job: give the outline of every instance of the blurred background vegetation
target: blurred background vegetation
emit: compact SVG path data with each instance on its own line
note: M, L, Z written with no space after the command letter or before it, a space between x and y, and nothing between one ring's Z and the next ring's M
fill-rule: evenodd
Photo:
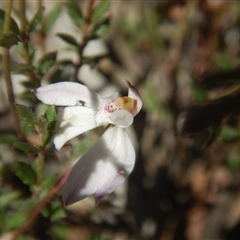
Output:
M9 0L0 2L0 86L0 239L52 240L61 240L156 239L160 240L179 239L193 240L206 239L240 239L240 125L239 121L240 105L240 5L239 1L189 0L146 0L132 1L98 0L79 1ZM128 129L135 144L137 155L135 167L125 184L97 204L91 197L64 208L61 197L61 188L65 180L66 172L99 137L102 131L98 129L77 137L62 151L56 151L51 141L56 125L56 109L42 104L34 97L33 90L40 86L61 81L75 81L85 84L102 95L117 91L126 94L126 89L122 82L123 77L127 79L138 88L144 104L143 109L136 117L132 128Z

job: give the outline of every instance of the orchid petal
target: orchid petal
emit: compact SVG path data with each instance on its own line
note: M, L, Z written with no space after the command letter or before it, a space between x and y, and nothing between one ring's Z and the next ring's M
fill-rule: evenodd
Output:
M128 88L128 97L129 97L136 100L136 110L133 115L136 116L141 109L142 107L142 101L141 99L138 91L128 80L124 79L124 81Z
M73 82L60 82L58 83L57 83L41 87L36 90L36 94L37 98L43 102L43 103L51 105L66 106L72 106L77 105L82 102L84 106L89 107L97 110L101 102L101 99L99 95L85 86L81 84Z
M118 126L118 127L125 128L130 126L133 122L133 115L129 112L125 110L115 110L117 111L113 112L110 118L114 124Z
M97 123L95 121L95 117L96 111L90 108L88 108L81 106L71 106L73 107L68 107L64 108L61 112L58 113L58 121L60 122L58 131L55 135L54 138L54 142L55 146L58 150L69 140L79 135L96 127L97 127Z
M96 201L98 201L103 197L109 194L113 191L126 179L133 169L135 160L135 153L134 148L125 129L116 127L111 127L109 126L102 136L97 142L74 166L63 188L63 200L66 206L67 205L74 203L90 195L95 195Z

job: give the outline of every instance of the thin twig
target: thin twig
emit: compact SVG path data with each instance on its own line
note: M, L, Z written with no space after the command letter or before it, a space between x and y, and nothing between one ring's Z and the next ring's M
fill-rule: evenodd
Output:
M21 30L24 34L26 31L26 19L25 15L26 17L25 8L26 8L25 4L25 0L18 0L19 5L19 9L20 25Z
M18 115L17 110L14 104L15 100L13 89L12 81L10 73L10 60L9 49L5 48L1 48L2 50L2 56L3 72L7 93L8 100L13 121L14 127L18 137L21 141L25 141L25 137L22 132L20 127L20 123ZM13 0L9 0L7 3L6 8L3 29L4 32L8 32L10 28L11 14L12 4Z
M85 40L88 34L88 30L91 23L91 21L93 10L95 0L89 0L88 3L86 14L86 15L82 31L82 36Z
M38 195L41 189L42 184L44 176L44 171L45 155L45 146L46 148L44 141L44 135L41 133L39 133L40 147L41 150L40 151L37 158L36 159L38 166L38 188L37 195Z
M61 189L65 183L69 174L71 170L69 170L64 174L54 187L50 190L46 196L31 213L27 216L25 221L21 227L16 231L12 239L13 240L17 240L17 238L25 232L26 232L28 228L29 228L36 218L41 211L52 199Z
M37 3L37 9L40 9L42 6L42 0L38 0Z
M9 31L11 22L11 13L13 1L11 0L9 0L7 3L6 8L4 22L3 27L3 31L5 32Z
M38 190L40 190L36 192L40 192L40 191L42 184L44 176L44 171L45 155L45 148L44 146L38 155L37 159L36 159L38 166L38 181L37 186L38 184Z

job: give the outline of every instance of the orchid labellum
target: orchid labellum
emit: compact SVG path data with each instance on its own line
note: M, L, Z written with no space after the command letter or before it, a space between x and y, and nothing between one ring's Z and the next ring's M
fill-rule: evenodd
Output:
M128 90L128 97L119 97L117 92L108 97L103 98L82 84L71 82L62 82L38 88L36 91L37 98L47 105L67 106L62 111L58 113L59 127L53 139L55 146L58 150L69 140L85 132L102 125L107 127L101 137L95 144L75 165L71 171L63 188L63 202L67 205L74 203L90 195L95 195L96 202L113 191L126 179L133 169L135 161L135 153L134 148L128 135L125 128L130 126L133 122L133 119L138 113L142 107L142 102L137 90L125 79Z

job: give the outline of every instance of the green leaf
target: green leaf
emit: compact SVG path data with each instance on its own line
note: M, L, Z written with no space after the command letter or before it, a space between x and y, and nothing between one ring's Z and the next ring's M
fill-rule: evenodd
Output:
M33 71L34 67L26 64L19 64L11 68L11 72L17 74L27 74L32 71Z
M77 1L73 0L67 0L65 3L65 4L67 11L68 14L71 20L75 26L79 29L81 26L83 18L83 15L81 10L77 3Z
M53 188L56 182L56 177L52 175L50 176L45 177L45 178L42 184L42 190L48 191L52 188Z
M44 115L49 122L52 122L57 120L57 118L56 111L54 106L49 106Z
M12 46L16 44L20 41L17 35L11 32L7 32L5 33L1 33L0 36L0 46L8 49Z
M34 127L37 120L37 118L33 112L30 108L23 105L16 104L16 107L23 121L25 121L30 127Z
M59 208L53 209L55 210L52 214L50 219L51 219L52 222L57 221L65 217L66 215L65 211L62 207L62 206L57 207Z
M0 144L4 144L11 145L16 141L17 141L18 137L17 139L16 135L10 134L1 134L0 137Z
M14 142L12 146L13 148L18 149L25 152L35 153L35 154L40 152L40 149L36 146L28 143L22 142Z
M1 208L0 211L0 232L4 231L2 230L5 229L6 225L6 221L7 217L5 212L3 209L3 212Z
M57 52L55 51L53 52L47 53L46 55L42 57L39 61L38 71L43 74L45 74L49 69L56 61L57 56Z
M58 62L58 66L66 68L69 67L73 67L74 65L73 61L69 59L64 59L59 61Z
M228 165L230 169L235 170L239 170L240 168L240 157L238 153L231 153L227 158L227 165Z
M213 59L219 68L224 69L229 69L233 66L232 65L229 59L221 52L215 52L213 56Z
M24 216L21 212L17 212L19 213L16 213L9 218L7 222L7 225L9 229L15 229L19 228L22 224L23 222Z
M27 27L27 32L29 33L35 30L37 26L41 21L43 17L43 13L45 8L44 7L40 7L39 9L33 18L30 22Z
M10 23L10 27L9 31L17 35L21 34L20 33L20 31L17 24L13 18L11 16ZM1 9L0 10L0 34L4 33L3 32L4 20L5 16L5 12Z
M238 130L237 130L234 128L228 125L224 125L221 130L219 136L220 139L228 141L232 140L238 137Z
M37 183L37 176L35 172L31 166L23 162L17 162L14 164L14 168L17 176L18 176L21 181L27 185L31 186Z
M44 137L44 143L45 145L49 143L51 139L55 132L56 122L57 124L57 118L56 111L54 106L50 106L45 113L45 115L44 115L48 122L46 132L45 130Z
M66 66L60 67L59 63L58 62L58 66L51 71L48 76L48 82L51 83L55 83L63 81L65 81L71 77L71 72L70 67Z
M20 123L22 131L24 134L26 136L32 133L33 131L33 127L30 127L25 121L21 121L21 123Z
M199 86L199 84L194 80L192 80L190 84L191 85L191 89L193 92L194 96L197 101L201 101L201 102L205 100L206 100L207 96L207 92Z
M93 12L92 19L90 19L94 22L100 18L109 8L110 6L111 0L102 0L96 7Z
M31 88L31 89L35 87L32 82L24 80L22 81L20 81L20 83L23 87L24 85L24 88ZM31 94L33 94L32 91Z
M24 216L29 215L33 208L34 209L38 203L36 200L37 199L31 198L25 198L23 199L18 199L18 201L15 201L11 206L15 208L17 210L21 211Z
M43 24L44 31L45 33L49 32L49 31L53 26L60 14L62 9L61 6L61 4L56 4L56 7L52 10L51 10L44 21L44 26Z
M5 170L5 164L3 162L3 157L1 151L0 153L0 175L3 176L4 176L6 171Z
M85 64L89 65L92 69L99 63L99 61L109 55L107 54L109 53L104 53L101 55L97 55L89 57L86 57L82 58L82 62Z
M18 42L18 51L22 58L25 59L26 59L25 48L23 43L22 42ZM29 41L28 47L28 51L31 59L33 59L33 58L35 54L35 49L31 43Z
M109 26L109 18L107 18L105 19L94 26L93 31L92 31L94 35L98 37L102 37L107 30Z
M46 119L42 114L38 119L35 124L36 131L40 134L45 134L46 131L48 126L48 123Z
M12 191L5 193L1 193L0 198L0 207L3 208L11 204L11 202L18 199L20 194L19 193L14 191Z
M18 48L18 52L23 59L25 59L25 53L24 46L22 42L19 42L17 48Z
M42 214L47 218L50 218L52 222L59 220L66 216L64 209L61 202L58 200L54 201L53 201L47 206L42 210Z
M28 90L25 91L19 95L19 99L24 100L30 100L28 101L33 102L36 98L32 92Z
M46 176L43 181L41 186L41 190L40 197L41 198L45 197L46 195L49 191L49 190L53 188L56 182L56 176L52 175L50 176Z
M63 240L67 239L67 236L68 234L66 226L61 224L60 226L59 222L57 225L55 225L51 228L52 234L54 237L53 237L54 239Z
M67 43L78 47L78 44L74 37L68 34L62 33L57 33L56 35L61 38L61 39Z

